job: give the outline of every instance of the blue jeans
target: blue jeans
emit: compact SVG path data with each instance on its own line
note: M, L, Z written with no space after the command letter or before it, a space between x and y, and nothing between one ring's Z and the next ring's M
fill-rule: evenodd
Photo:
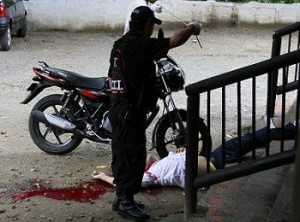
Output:
M238 137L226 142L223 150L222 144L211 153L211 161L215 166L217 168L222 168L226 164L236 162L238 161L238 154L239 142ZM263 147L273 140L281 140L281 128L276 128L270 129L270 141L267 141L267 128L265 127L255 132L255 141L254 148ZM241 137L241 147L240 152L242 156L252 151L252 133L247 133ZM283 140L290 140L295 139L296 128L293 123L288 123L285 127L284 136ZM223 164L222 157L222 153L224 149L225 155L225 164Z

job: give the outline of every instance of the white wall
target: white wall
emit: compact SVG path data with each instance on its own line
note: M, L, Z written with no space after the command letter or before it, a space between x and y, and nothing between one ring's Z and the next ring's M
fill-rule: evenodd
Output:
M118 29L123 28L126 13L129 0L30 0L25 3L28 13L29 28L34 30L47 29L80 30L93 29ZM231 23L234 18L240 23L273 24L288 24L300 21L300 4L260 4L255 2L251 2L246 4L228 3L223 3L212 1L197 1L175 0L162 0L162 4L164 9L163 13L156 15L166 23L177 23L179 18L187 22L194 20L200 21L204 23L218 23L222 22Z

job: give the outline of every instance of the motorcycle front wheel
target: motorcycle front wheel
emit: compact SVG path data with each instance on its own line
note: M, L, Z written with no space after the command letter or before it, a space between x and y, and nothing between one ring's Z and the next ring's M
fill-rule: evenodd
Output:
M161 159L162 158L166 157L170 151L175 152L177 148L181 147L186 145L185 136L186 133L180 130L178 117L177 119L175 111L170 113L164 115L158 122L154 130L152 141L153 145L156 149L156 150ZM199 139L198 137L199 145L199 151L203 151L211 148L211 136L207 128L207 127L203 121L200 117L198 120L199 127ZM180 116L183 124L186 131L187 114L186 110L178 110ZM173 125L170 120L171 118L173 122Z
M55 94L54 95L50 95L43 98L34 106L30 114L29 121L29 132L32 139L35 144L42 150L47 153L57 155L62 155L72 151L80 144L83 139L84 138L76 136L74 133L66 132L61 129L52 127L40 122L33 118L32 114L34 110L39 110L39 111L58 116L71 122L74 122L75 118L75 112L77 116L80 108L78 104L71 104L62 110L63 104L61 100L63 95Z

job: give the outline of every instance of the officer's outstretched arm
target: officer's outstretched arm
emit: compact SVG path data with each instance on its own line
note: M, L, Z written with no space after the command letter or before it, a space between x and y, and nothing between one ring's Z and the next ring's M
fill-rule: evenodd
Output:
M169 46L170 49L173 48L177 47L183 44L188 40L190 36L194 34L196 35L200 33L201 25L200 23L196 22L190 22L185 28L180 30L176 32L175 33L170 39Z

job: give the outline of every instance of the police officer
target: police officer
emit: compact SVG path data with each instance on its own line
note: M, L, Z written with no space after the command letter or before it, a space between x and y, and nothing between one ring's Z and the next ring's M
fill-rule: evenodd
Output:
M146 113L156 105L157 97L155 90L155 60L165 57L170 49L181 45L185 43L191 35L200 33L200 24L196 22L192 22L186 27L178 31L171 38L150 38L153 32L154 24L161 24L161 20L155 18L153 11L149 7L141 6L135 9L131 15L130 28L129 32L115 42L111 53L110 62L110 66L108 74L111 79L111 89L112 91L109 116L112 126L112 170L115 177L114 182L116 185L116 194L112 208L118 212L118 214L126 218L136 220L145 220L150 217L149 213L145 211L143 203L134 200L134 195L140 191L140 187L144 171L146 159Z

